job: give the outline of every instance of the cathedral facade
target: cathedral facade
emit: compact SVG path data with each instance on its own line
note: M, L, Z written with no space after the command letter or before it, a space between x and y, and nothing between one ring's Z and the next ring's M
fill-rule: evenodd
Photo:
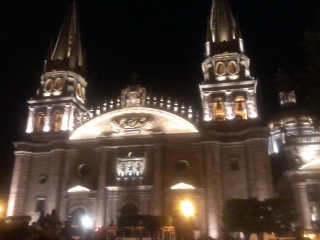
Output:
M170 100L153 96L142 86L134 85L121 90L120 98L107 102L93 110L86 108L86 63L83 56L75 2L70 8L55 45L50 49L36 96L28 101L29 111L26 130L26 140L16 143L15 162L9 199L7 215L30 215L33 220L37 219L40 211L49 212L55 208L61 219L65 220L76 212L82 211L92 219L94 226L105 226L117 223L119 217L132 214L151 215L168 215L176 217L181 201L189 200L194 209L194 229L205 235L215 238L221 237L223 204L226 199L235 198L257 198L261 200L273 197L274 193L269 155L269 129L260 125L256 100L256 92L257 80L251 77L249 68L250 60L245 53L244 44L237 21L236 21L226 0L213 0L205 45L206 56L202 64L204 78L199 83L202 107L199 112Z

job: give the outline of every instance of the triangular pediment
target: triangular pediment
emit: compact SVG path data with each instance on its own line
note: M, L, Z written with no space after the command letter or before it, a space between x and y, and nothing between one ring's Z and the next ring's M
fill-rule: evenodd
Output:
M84 187L79 185L76 186L71 188L66 191L70 193L75 192L90 192L90 189Z
M182 183L179 183L170 187L170 189L174 190L178 190L178 189L182 190L189 189L195 189L195 187L189 184L181 182Z

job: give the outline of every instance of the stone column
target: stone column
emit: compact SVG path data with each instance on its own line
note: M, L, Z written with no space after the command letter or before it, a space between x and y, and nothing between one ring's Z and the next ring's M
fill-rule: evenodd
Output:
M63 176L63 171L61 167L63 155L63 151L61 150L55 150L55 151L51 153L51 157L50 162L48 177L48 184L46 202L46 212L51 212L52 209L56 209L58 213L59 212L60 204L59 199L60 201L62 174Z
M233 99L231 97L231 93L233 92L229 91L227 92L226 93L226 100L225 104L226 110L226 118L230 120L234 118L234 110Z
M307 184L305 183L299 182L301 183L296 183L293 185L295 198L298 208L301 220L300 218L300 220L301 224L304 229L312 229L311 219L311 215L310 211L308 198L307 191Z
M69 149L71 150L65 150L64 153L64 157L62 162L61 163L61 171L60 180L61 182L60 193L63 193L63 195L61 194L60 202L60 206L64 206L60 209L60 217L62 221L68 220L67 219L67 217L69 213L68 197L67 186L68 188L67 183L69 179L71 166L72 162L76 161L77 155L77 150L73 149Z
M28 120L26 131L28 133L30 133L34 131L35 114L35 108L33 107L29 107Z
M162 153L162 148L161 146L157 146L154 150L154 158L152 159L154 162L153 167L154 169L153 174L154 172L153 181L154 185L153 196L153 215L161 215L162 211L162 196L163 198L162 189L162 175L163 177L162 168L162 164L163 160ZM152 149L147 149L146 154L146 161L150 162L150 150Z
M12 180L11 185L8 204L7 210L7 214L8 216L19 215L24 215L26 214L24 208L26 200L27 187L28 181L27 182L30 165L31 158L31 154L30 154L23 152L17 152L19 151L15 152L15 161Z
M210 93L204 93L206 94L201 94L203 95L202 98L204 115L203 117L204 121L211 121L212 119L212 108L210 106L211 101L210 100Z
M52 107L51 106L47 106L47 109L45 118L45 122L43 131L46 132L50 131L51 127L51 111Z
M62 121L62 123L61 130L65 131L68 130L69 126L68 127L69 117L69 109L70 105L68 104L66 104L64 108L63 116Z
M108 149L104 148L105 149L101 149L100 155L98 151L97 154L99 157L98 162L99 160L98 186L97 203L97 207L96 214L97 212L96 219L96 226L102 226L106 225L106 221L105 217L106 213L105 203L106 193L106 185L107 163Z
M70 107L69 120L68 129L71 131L73 131L74 125L74 110L75 106L72 104Z

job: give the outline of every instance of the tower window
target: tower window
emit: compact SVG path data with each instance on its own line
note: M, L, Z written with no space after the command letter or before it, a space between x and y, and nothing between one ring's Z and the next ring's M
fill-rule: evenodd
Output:
M43 131L45 122L45 117L47 115L41 112L39 113L38 114L36 120L36 125L35 130L38 131Z
M219 62L216 66L216 71L217 75L224 75L225 73L225 65L221 62Z
M55 81L55 85L54 89L57 91L61 91L63 87L63 82L61 78L57 78Z
M220 99L216 99L213 104L214 120L217 121L225 121L226 119L226 111L224 102L219 98Z
M228 67L228 72L231 74L235 74L237 71L237 67L235 62L234 61L230 61L232 62L229 62Z
M58 132L61 131L62 122L63 114L61 111L56 111L53 116L53 128L54 132Z
M235 108L235 113L236 119L240 120L241 119L247 119L247 106L245 101L244 98L237 98L235 101L235 106L234 104Z
M45 84L44 90L47 92L49 92L53 90L53 83L51 79L48 79Z

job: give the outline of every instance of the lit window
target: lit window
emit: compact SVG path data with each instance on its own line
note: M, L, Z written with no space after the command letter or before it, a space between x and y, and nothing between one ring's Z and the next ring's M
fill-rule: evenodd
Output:
M239 120L243 119L247 119L247 108L245 100L242 98L237 98L235 102L235 116L236 116L235 118Z
M55 112L55 113L53 117L53 128L54 132L58 132L61 131L62 122L63 114L62 112L59 111Z
M63 82L61 78L57 78L55 81L55 85L54 89L57 91L61 91L63 87Z
M221 62L219 62L216 67L216 73L219 75L224 75L225 73L225 65Z
M35 130L38 131L43 131L44 128L45 118L46 115L45 114L41 112L42 113L38 113L36 120L36 125Z
M220 99L216 99L213 104L213 108L214 118L215 121L225 121L226 119L226 111L224 102L219 98Z
M228 67L228 72L231 74L235 74L237 71L237 67L234 61L230 61L232 62L229 62Z
M53 90L53 83L51 79L48 79L45 84L44 90L47 92L49 92Z

